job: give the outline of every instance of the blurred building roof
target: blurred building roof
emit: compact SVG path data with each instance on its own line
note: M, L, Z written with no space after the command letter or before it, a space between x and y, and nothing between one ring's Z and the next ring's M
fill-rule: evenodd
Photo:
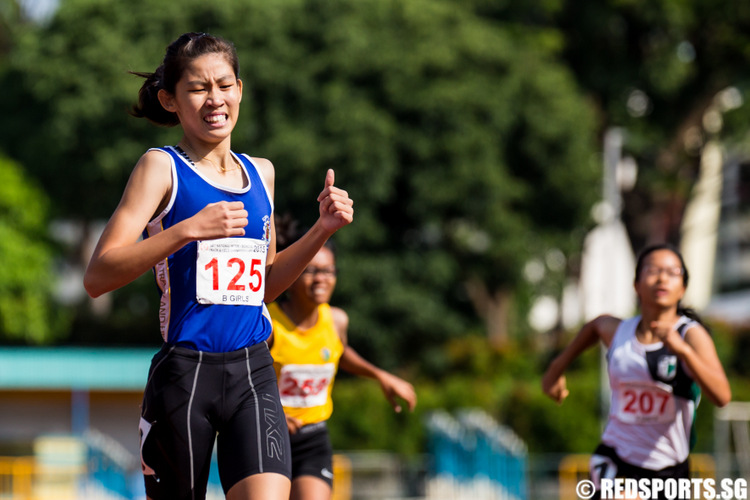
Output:
M750 290L742 290L729 293L718 294L713 297L712 300L705 309L700 312L707 318L711 318L737 326L746 326L750 325Z
M0 347L0 390L18 389L29 390L92 390L121 391L144 390L151 359L159 348L90 348L68 347Z

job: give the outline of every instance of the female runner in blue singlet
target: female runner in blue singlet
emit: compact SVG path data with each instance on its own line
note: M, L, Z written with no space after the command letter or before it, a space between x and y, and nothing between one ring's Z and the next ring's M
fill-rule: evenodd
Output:
M353 206L346 192L334 186L334 171L328 170L319 201L319 221L294 245L276 254L273 214L274 168L269 160L234 153L230 148L242 94L238 59L233 45L224 39L203 33L186 33L168 46L162 65L153 73L135 73L145 79L132 114L162 126L181 126L184 135L177 145L148 150L136 164L121 200L99 240L84 277L85 288L93 298L126 285L152 268L161 294L160 324L164 345L153 359L144 393L140 426L142 467L149 499L193 500L205 497L211 453L216 440L221 482L228 499L288 499L290 491L290 458L288 433L266 340L273 329L265 304L272 301L294 281L333 233L353 220Z
M694 415L702 391L714 405L725 406L731 399L730 387L710 334L693 311L679 305L688 284L688 273L680 252L668 245L656 245L643 249L637 261L634 284L640 307L640 315L625 320L606 315L600 316L586 324L571 342L551 363L542 380L543 391L560 404L568 395L564 372L577 356L600 341L606 346L611 399L608 420L599 445L590 460L590 476L598 491L602 478L663 479L689 477L689 455Z

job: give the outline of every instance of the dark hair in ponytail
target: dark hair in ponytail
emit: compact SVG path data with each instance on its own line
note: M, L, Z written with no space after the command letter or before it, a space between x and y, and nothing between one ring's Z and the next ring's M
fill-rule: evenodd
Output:
M276 241L276 248L278 252L286 248L299 239L303 234L301 229L297 220L292 217L288 212L283 214L275 214L274 218Z
M157 125L171 127L180 124L177 115L164 109L158 98L158 92L162 87L163 64L154 73L130 72L145 79L138 96L138 103L131 109L130 114L139 118L146 118L151 122Z
M157 125L171 127L179 124L179 120L176 114L163 108L158 98L158 92L163 89L173 94L177 84L189 63L200 56L212 53L223 54L233 69L235 76L239 77L239 61L234 44L220 37L202 33L193 32L184 34L168 46L162 63L153 73L135 72L130 73L145 79L138 96L138 103L129 111L133 116L147 119Z
M676 255L680 262L682 273L683 285L686 289L689 281L689 274L685 264L684 258L678 249L672 245L666 244L657 244L646 247L642 249L638 256L635 271L635 281L638 281L644 265L645 258L650 254L659 250L667 250ZM677 308L677 314L685 316L701 324L710 334L711 330L694 309L689 307L685 307L678 303Z

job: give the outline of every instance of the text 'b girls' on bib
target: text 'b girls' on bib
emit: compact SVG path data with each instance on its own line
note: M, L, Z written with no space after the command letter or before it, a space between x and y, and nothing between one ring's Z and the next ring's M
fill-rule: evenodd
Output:
M284 407L307 408L321 406L326 403L329 386L335 373L335 366L333 362L324 364L296 365L285 365L281 370L279 381L279 387L281 402Z
M204 304L245 305L258 306L262 305L264 297L267 244L261 240L246 238L224 238L222 239L199 241L197 245L196 294L197 302Z
M674 421L676 414L675 398L671 390L652 384L624 383L617 391L616 415L619 420L626 423L642 424L651 423L662 423Z

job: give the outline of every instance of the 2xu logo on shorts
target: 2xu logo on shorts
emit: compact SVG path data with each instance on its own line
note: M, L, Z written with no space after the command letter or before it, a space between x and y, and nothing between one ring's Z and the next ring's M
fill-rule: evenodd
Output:
M601 500L639 498L646 500L657 498L665 498L669 500L747 500L747 479L723 479L719 481L709 478L702 479L672 478L631 479L623 478L602 478L600 484Z
M275 403L275 399L270 394L265 394L261 397L269 404L264 410L263 418L266 425L266 448L268 456L283 462L284 456L284 442L281 424L281 417L278 407Z

